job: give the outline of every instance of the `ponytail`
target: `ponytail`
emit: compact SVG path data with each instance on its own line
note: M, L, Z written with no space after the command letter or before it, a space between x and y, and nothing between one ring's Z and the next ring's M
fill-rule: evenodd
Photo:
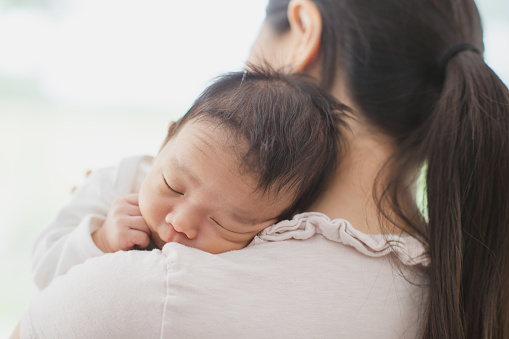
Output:
M428 318L424 325L424 338L509 338L509 300L508 296L509 272L509 91L478 54L471 51L462 51L447 62L442 93L427 124L427 133L422 144L425 148L428 167L426 180L429 218L427 236L430 257Z

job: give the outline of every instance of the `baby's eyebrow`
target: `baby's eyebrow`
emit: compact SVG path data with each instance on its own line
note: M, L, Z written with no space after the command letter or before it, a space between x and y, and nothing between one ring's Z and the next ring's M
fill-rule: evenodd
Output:
M172 161L175 166L183 173L185 173L189 180L198 185L202 184L201 183L201 182L192 169L188 164L179 157L178 158L174 158Z

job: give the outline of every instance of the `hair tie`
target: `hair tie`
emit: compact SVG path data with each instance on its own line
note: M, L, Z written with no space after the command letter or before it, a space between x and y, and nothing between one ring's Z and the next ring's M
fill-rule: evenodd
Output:
M476 48L476 47L469 43L461 43L456 45L455 45L448 50L444 53L440 60L440 65L443 75L445 72L445 70L449 61L457 54L463 51L469 50L475 52L480 55L482 55L481 54L480 50Z

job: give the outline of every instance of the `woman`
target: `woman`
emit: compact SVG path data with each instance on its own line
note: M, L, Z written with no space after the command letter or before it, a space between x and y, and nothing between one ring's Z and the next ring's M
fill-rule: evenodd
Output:
M508 289L509 203L508 195L509 151L509 95L507 89L482 60L482 34L477 10L472 0L384 1L334 0L270 0L266 20L249 60L309 73L342 102L353 108L348 155L341 160L335 176L309 210L349 221L351 225L340 221L328 222L322 214L305 215L261 235L255 247L211 257L171 243L163 248L164 260L158 252L128 252L100 257L93 265L85 264L59 279L38 296L21 322L21 329L44 333L77 333L85 337L119 337L143 333L145 337L256 336L287 337L340 337L503 338L509 335L509 293ZM427 221L419 211L414 200L416 179L424 163L426 167ZM160 266L165 267L165 279L155 278ZM68 312L58 312L66 303L73 306ZM287 238L307 239L280 241L281 234ZM187 293L184 297L173 292L178 289ZM150 312L157 307L157 317Z
M410 233L426 245L431 265L423 271L429 280L429 294L426 304L423 338L504 338L509 336L509 264L508 257L509 239L508 158L509 95L506 87L483 61L482 54L483 46L480 19L474 1L358 1L354 0L295 2L272 0L267 9L267 24L260 38L271 43L274 49L281 53L281 59L295 69L309 71L338 98L355 109L359 123L353 125L355 137L351 141L351 161L339 169L336 179L311 210L326 213L330 218L343 217L364 232L393 232L397 229ZM424 222L417 211L412 198L417 169L427 163L428 223ZM307 7L310 18L300 18L295 12ZM373 201L363 203L364 193L373 190ZM301 26L302 37L296 39L293 26ZM373 155L371 149L380 150ZM285 15L288 6L288 21Z
M458 1L316 1L301 6L316 7L314 22L322 21L321 40L316 45L308 44L307 53L299 52L292 65L296 69L310 70L335 95L356 109L360 123L352 145L352 160L346 171L355 175L357 164L366 161L366 150L374 146L387 151L371 164L374 171L363 175L366 192L373 188L374 201L364 211L362 201L352 201L352 197L363 197L345 190L347 178L342 167L336 179L312 210L323 212L331 217L344 217L362 231L391 231L398 228L415 236L426 244L431 262L425 273L429 279L429 294L423 338L501 338L509 336L508 263L509 206L507 173L509 169L508 126L509 119L508 90L482 60L483 43L479 15L473 1ZM416 169L427 162L428 224L422 222L411 198ZM289 1L270 1L267 20L279 32L272 41L285 36L289 25L283 9ZM362 219L366 210L375 212L367 215L365 224ZM290 5L289 12L298 10L298 6ZM358 193L362 183L352 189Z

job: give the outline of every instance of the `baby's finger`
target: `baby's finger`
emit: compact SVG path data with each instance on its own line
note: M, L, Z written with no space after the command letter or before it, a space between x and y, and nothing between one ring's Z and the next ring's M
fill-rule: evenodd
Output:
M125 201L132 205L138 206L138 193L133 193L126 195L124 198Z
M130 204L125 204L122 208L121 210L123 214L134 217L141 216L141 212L138 206Z
M132 230L133 229L144 232L148 234L150 233L150 230L143 217L141 216L131 216L129 222L129 226Z
M150 238L148 234L144 232L134 229L130 229L127 234L128 240L131 246L129 247L137 249L142 249L146 248L149 244L150 242Z

